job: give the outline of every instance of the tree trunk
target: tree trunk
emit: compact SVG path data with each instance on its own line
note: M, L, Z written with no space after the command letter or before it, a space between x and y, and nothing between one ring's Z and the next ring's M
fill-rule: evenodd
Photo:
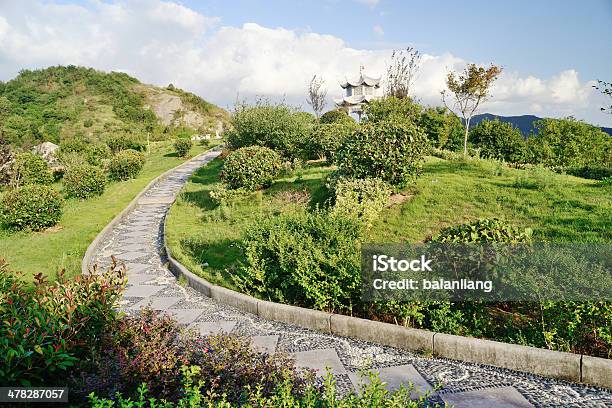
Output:
M465 132L464 139L464 156L467 156L467 144L468 138L469 128L471 117L468 117L466 120Z

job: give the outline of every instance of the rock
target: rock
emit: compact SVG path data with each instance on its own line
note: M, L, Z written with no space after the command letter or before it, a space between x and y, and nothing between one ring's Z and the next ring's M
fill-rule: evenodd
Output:
M40 155L50 166L54 165L57 161L56 152L59 148L59 146L53 143L49 142L45 142L36 146L32 149L32 153Z

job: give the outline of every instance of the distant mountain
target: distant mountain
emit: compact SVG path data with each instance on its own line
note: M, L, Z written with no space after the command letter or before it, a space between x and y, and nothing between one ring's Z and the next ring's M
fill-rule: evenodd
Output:
M475 115L471 121L470 126L475 126L485 119L490 120L498 119L502 122L511 123L515 127L519 129L524 136L527 136L535 132L534 122L543 118L532 115L508 116L503 116L486 113ZM612 128L606 127L601 127L602 130L612 136Z

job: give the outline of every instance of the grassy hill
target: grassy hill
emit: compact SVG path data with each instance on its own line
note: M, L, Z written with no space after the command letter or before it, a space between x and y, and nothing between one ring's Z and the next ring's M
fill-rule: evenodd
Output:
M106 135L118 132L128 132L136 136L146 137L147 132L152 141L168 138L177 131L213 133L228 121L227 112L195 95L171 86L163 88L145 84L124 73L115 72L107 73L88 68L72 66L56 66L38 70L23 70L16 78L4 83L0 81L0 133L13 147L26 148L44 141L56 143L76 137L92 140L103 139Z

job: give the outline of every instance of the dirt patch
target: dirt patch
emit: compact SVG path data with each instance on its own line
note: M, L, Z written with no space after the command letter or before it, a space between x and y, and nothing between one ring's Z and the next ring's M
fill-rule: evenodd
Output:
M384 207L389 208L393 206L401 204L413 197L413 196L414 195L397 193L398 194L392 194L389 199L387 205Z

